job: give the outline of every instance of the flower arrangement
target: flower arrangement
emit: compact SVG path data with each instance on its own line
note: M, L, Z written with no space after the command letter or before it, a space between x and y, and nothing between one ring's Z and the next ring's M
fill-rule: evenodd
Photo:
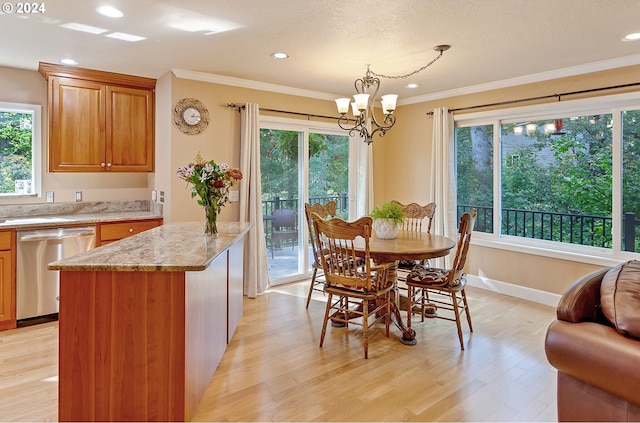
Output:
M229 167L227 163L217 163L213 160L205 161L198 152L194 162L183 167L179 167L176 173L178 177L184 180L189 184L192 184L191 197L199 196L197 203L205 208L206 224L205 233L212 236L216 236L218 232L217 225L217 217L223 207L229 200L229 189L238 181L242 179L243 175L239 169Z

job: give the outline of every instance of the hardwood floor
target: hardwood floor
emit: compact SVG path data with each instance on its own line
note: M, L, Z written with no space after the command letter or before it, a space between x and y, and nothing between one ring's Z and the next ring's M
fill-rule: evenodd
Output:
M57 321L34 326L0 332L0 421L57 421L57 388L58 340Z
M308 310L304 308L308 284L304 282L275 288L256 299L245 299L243 318L194 417L197 421L556 421L556 371L547 363L544 353L544 336L548 325L556 316L553 308L478 289L467 288L474 328L472 335L463 327L466 350L460 351L454 323L432 318L421 324L417 318L412 325L417 333L418 345L408 346L399 343L399 330L392 326L390 338L384 337L384 325L377 325L371 333L368 360L363 359L360 333L357 328L328 328L323 349L318 345L325 302L322 293L315 294ZM57 417L57 322L0 333L0 421L55 421Z
M467 288L475 333L464 331L466 350L460 351L454 323L436 319L413 324L419 342L414 347L399 343L399 330L393 327L390 338L385 338L383 324L371 333L368 360L363 360L361 338L357 329L328 328L323 348L318 347L324 308L323 295L319 292L306 311L305 306L307 282L277 288L255 300L246 300L244 316L196 413L194 420L203 421L556 421L556 371L547 363L544 353L544 336L548 325L556 316L553 308L482 290Z

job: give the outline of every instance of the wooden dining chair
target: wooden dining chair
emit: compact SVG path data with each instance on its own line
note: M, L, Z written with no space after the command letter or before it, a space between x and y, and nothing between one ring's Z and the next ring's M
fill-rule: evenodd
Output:
M312 214L314 213L320 216L323 220L335 216L337 207L336 202L332 200L325 204L315 203L313 204L305 203L305 212L313 255L314 261L312 265L313 271L306 303L306 308L308 308L312 294L314 290L320 291L324 291L324 289L318 287L324 284L324 278L318 278L318 271L323 269L317 249L317 244L315 238L315 231L313 225Z
M394 281L389 279L389 273L396 263L372 264L369 242L371 236L373 221L371 217L363 217L353 222L348 222L338 218L324 220L319 214L313 214L312 217L318 250L325 278L325 291L328 295L319 346L323 346L328 321L344 323L345 327L352 325L362 326L364 354L366 360L368 356L369 327L379 321L384 320L388 337L391 318L391 292L394 286ZM358 253L354 242L359 237L365 240L364 254Z
M435 268L423 265L416 265L407 276L406 281L408 289L407 314L407 326L410 330L413 314L420 314L423 322L425 316L449 320L456 322L459 341L461 349L464 350L464 345L460 317L461 312L465 313L471 333L473 329L465 290L466 280L463 271L466 260L471 237L475 221L476 210L472 208L470 213L464 213L461 217L458 231L459 235L455 256L451 268L447 269ZM441 315L442 310L453 311L453 318L449 315ZM438 307L434 314L434 305Z
M394 200L391 201L403 207L406 217L403 222L400 229L411 232L422 232L423 228L423 224L426 224L425 233L431 233L432 223L436 208L435 201L422 206L414 202L406 205ZM400 260L397 263L396 273L397 271L397 280L401 283L399 287L404 290L406 287L402 285L406 280L406 275L418 264L428 265L428 260L417 261L413 260Z

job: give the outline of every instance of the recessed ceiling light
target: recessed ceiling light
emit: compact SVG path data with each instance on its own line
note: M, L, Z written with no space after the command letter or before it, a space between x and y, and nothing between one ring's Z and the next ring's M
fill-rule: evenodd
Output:
M271 54L272 57L278 59L285 59L289 57L290 56L286 53L282 52L276 52Z
M419 87L420 86L416 83L411 83L406 86L406 87L412 89Z
M74 66L78 64L78 62L72 59L66 58L64 59L60 59L59 62L60 63L65 65L69 65Z
M640 38L640 33L633 33L626 35L624 38L624 40L631 41L635 40L639 40Z
M73 22L62 24L61 23L61 27L73 30L90 33L95 34L101 34L107 32L108 30L87 25Z
M111 6L101 6L96 9L98 13L104 16L115 18L119 18L124 16L124 13L117 9Z
M138 36L119 32L115 32L113 33L107 34L104 36L117 39L131 42L135 42L140 41L146 39L145 37Z

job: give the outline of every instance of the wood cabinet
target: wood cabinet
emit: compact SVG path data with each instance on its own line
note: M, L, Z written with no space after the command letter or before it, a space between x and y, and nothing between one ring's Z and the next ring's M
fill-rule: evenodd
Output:
M162 219L149 219L147 220L135 220L122 222L106 223L99 223L97 229L97 240L96 245L101 246L139 233L158 226L162 225Z
M152 172L154 168L154 123L155 79L41 63L38 69L48 80L49 152L49 172Z
M15 272L15 231L0 231L0 330L12 329L16 327Z

